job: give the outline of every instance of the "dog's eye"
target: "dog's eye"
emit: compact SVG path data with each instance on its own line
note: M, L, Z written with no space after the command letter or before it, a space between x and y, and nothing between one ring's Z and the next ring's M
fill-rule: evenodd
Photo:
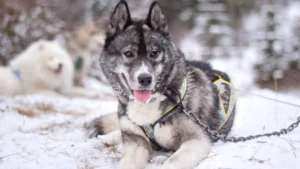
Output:
M156 58L158 57L159 52L155 51L153 51L150 53L150 57L155 59Z
M135 57L134 56L133 52L129 51L125 52L124 51L124 55L129 58Z

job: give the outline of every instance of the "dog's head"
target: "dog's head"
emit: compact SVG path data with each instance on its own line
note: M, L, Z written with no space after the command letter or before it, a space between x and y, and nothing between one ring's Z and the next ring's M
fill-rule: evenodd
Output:
M112 84L113 88L118 91L118 94L127 97L129 100L131 97L140 102L146 102L151 100L155 100L158 95L163 93L167 85L176 78L177 69L179 69L173 65L183 65L183 58L170 40L167 21L165 15L157 2L152 3L149 10L147 18L144 20L140 20L132 19L127 3L125 1L121 1L116 6L111 16L104 49L100 58L102 68L107 77Z
M64 70L69 69L70 67L71 62L69 54L60 46L57 42L53 41L39 40L41 41L36 42L32 48L31 52L33 56L34 58L35 56L35 60L39 60L40 65L39 66L45 71L47 71L51 74L58 76L62 74Z

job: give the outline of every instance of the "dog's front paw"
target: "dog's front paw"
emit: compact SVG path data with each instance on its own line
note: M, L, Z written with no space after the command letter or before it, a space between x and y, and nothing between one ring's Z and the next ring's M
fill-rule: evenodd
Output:
M126 159L122 159L120 163L119 169L137 169L136 166L135 166L133 161Z
M166 161L168 161L166 160L170 157L162 155L159 155L154 157L149 161L152 163L159 164L160 165L164 163Z
M162 169L179 169L178 166L176 166L168 161L163 165Z
M111 134L103 135L98 135L97 139L98 138L105 144L109 146L111 146L118 145L121 141L121 137L120 139L118 135L117 137L114 133L109 133Z

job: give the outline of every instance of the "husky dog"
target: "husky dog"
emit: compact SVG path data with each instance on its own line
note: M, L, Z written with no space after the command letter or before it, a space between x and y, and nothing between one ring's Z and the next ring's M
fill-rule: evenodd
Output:
M74 97L80 96L87 97L100 97L101 95L94 91L73 86L73 82L74 68L70 55L66 51L66 50L55 41L40 40L33 43L26 49L14 59L10 62L10 66L6 67L0 67L0 96L10 96L22 94L35 94L39 93L44 94L50 96L56 96L63 97L63 95Z
M201 128L193 118L189 117L184 113L183 108L188 112L192 112L204 123L212 129L217 130L223 134L227 134L230 130L233 123L234 113L234 108L230 117L224 125L221 124L220 111L220 99L223 98L223 107L229 110L229 95L230 89L225 85L221 88L216 88L213 82L219 77L226 80L229 84L229 79L226 74L212 69L210 65L200 62L187 62L184 57L183 53L174 45L170 39L166 18L157 2L151 4L147 18L144 20L132 19L128 6L126 2L122 0L117 5L112 13L103 51L100 58L100 63L106 77L117 95L119 103L118 110L119 125L123 144L123 153L119 168L124 169L140 169L145 167L153 149L160 148L167 151L176 151L165 163L162 168L165 169L189 169L194 167L210 153L211 147L214 139ZM108 121L116 122L115 115L109 115L104 120L96 121L101 123L106 121L106 125L92 125L99 128L94 131L102 130L103 134L115 130Z
M72 57L73 62L75 66L74 83L75 86L84 86L84 83L89 70L92 65L92 61L91 60L93 56L98 56L101 52L103 48L105 36L104 30L103 32L102 29L96 27L94 23L91 21L86 24L73 32L67 40L67 48L70 53Z

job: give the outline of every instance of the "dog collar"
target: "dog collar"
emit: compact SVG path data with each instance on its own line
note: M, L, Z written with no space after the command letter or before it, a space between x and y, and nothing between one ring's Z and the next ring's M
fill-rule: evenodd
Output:
M82 69L83 61L83 57L81 56L79 56L76 61L75 64L75 69L76 71L80 71Z
M157 150L162 149L156 141L155 142L154 129L155 125L162 121L164 119L173 112L178 105L183 99L186 93L187 87L187 78L185 77L181 85L178 90L180 94L180 98L177 98L176 102L175 103L171 102L170 103L165 109L162 113L160 118L152 123L150 124L145 125L141 126L141 127L145 134L150 140L152 144L153 148Z

